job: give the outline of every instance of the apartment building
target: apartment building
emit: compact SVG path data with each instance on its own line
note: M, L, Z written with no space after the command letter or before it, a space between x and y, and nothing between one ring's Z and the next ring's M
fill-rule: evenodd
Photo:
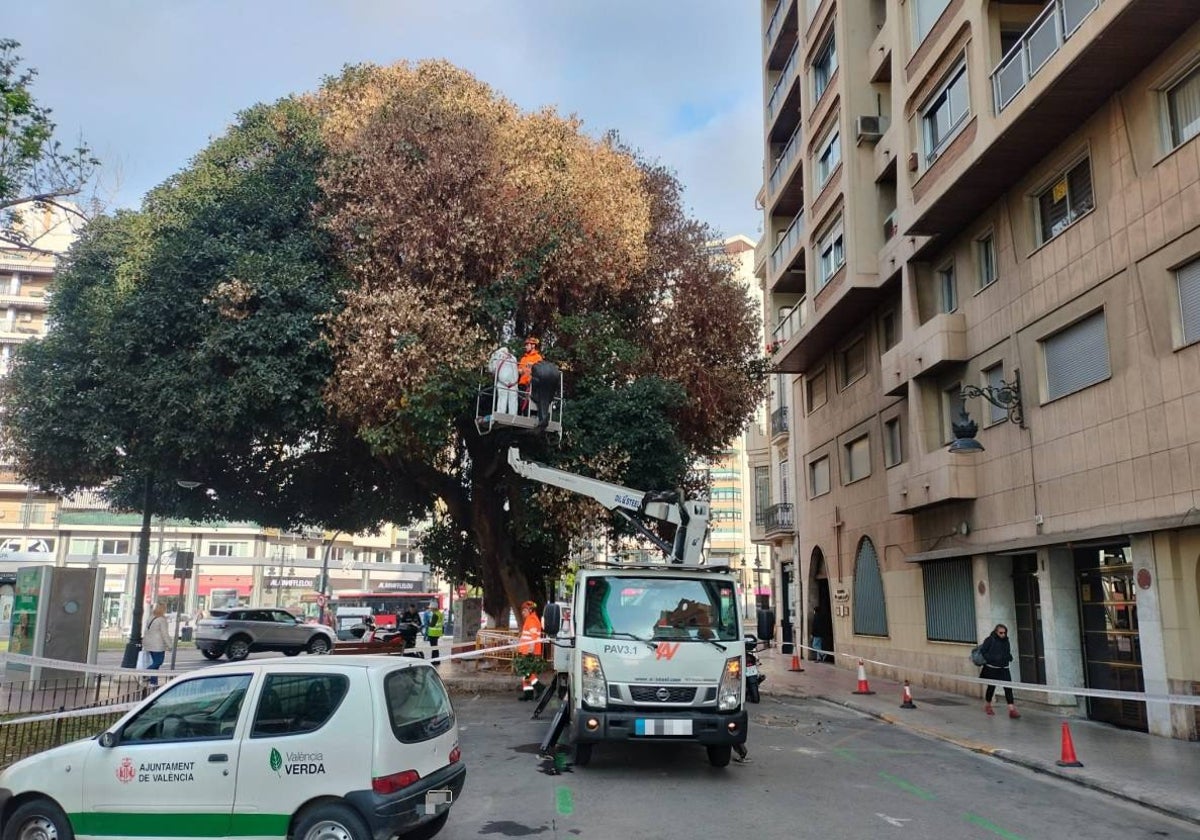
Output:
M755 541L772 546L775 576L789 575L801 639L817 603L831 604L836 652L887 662L892 675L971 692L943 675L973 675L966 652L998 623L1008 624L1014 645L1014 678L1056 690L1031 696L1124 727L1180 738L1200 737L1195 706L1075 695L1070 688L1192 695L1200 686L1200 289L1200 4L1175 0L766 0L762 5L765 167L761 192L766 234L756 254L756 270L767 296L768 350L780 380L772 412L791 408L789 424L753 464L769 466L770 504L794 503L796 528L756 529Z

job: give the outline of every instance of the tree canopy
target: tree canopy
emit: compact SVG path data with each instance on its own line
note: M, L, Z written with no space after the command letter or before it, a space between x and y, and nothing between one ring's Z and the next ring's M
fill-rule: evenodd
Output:
M570 539L607 523L596 503L518 479L506 465L507 449L641 490L679 487L695 458L712 457L740 432L762 389L756 310L729 266L708 253L712 232L682 212L680 186L671 173L624 148L616 137L590 138L577 120L548 111L526 113L459 68L435 62L349 68L316 92L249 109L183 171L150 194L142 210L94 223L66 261L51 307L56 330L19 352L5 397L10 444L24 475L59 490L152 473L200 479L218 492L215 508L193 499L173 499L196 515L229 513L275 525L316 524L347 531L432 516L423 553L452 579L484 585L488 613L540 596L564 564ZM482 436L475 424L476 392L488 354L533 332L542 337L544 354L566 369L565 433L560 447L508 430Z

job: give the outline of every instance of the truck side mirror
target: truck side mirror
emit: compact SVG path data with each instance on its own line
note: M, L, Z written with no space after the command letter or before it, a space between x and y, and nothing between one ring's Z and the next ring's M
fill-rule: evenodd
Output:
M561 627L562 621L562 612L559 604L550 602L545 605L542 618L544 635L553 636L557 635Z

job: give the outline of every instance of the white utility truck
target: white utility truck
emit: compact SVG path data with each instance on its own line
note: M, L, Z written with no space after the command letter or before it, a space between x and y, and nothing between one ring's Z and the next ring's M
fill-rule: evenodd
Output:
M636 565L625 564L579 569L569 617L552 604L546 610L545 633L555 638L555 669L566 674L568 693L541 748L548 753L569 724L578 767L588 765L595 744L609 741L690 742L705 745L712 766L728 765L733 747L747 738L744 640L735 579L726 568L706 566L702 553L708 529L708 502L681 499L678 494L646 493L521 459L518 449L509 448L508 460L517 475L588 496L623 517L665 552L665 562ZM673 543L667 543L643 524L649 518L677 526Z

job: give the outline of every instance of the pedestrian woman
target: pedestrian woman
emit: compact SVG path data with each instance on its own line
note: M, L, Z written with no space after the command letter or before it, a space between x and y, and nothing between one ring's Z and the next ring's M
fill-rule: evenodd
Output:
M152 616L143 634L142 649L147 652L150 658L149 670L158 670L163 664L165 653L171 641L168 626L168 622L165 616L165 606L161 603L155 606ZM158 685L157 677L150 677L150 685Z
M980 679L1011 682L1012 678L1009 665L1013 658L1008 637L1008 628L1003 624L997 624L992 632L982 644L980 650L985 662L981 669ZM1015 706L1012 688L1006 684L1003 688L1010 718L1019 718L1020 715ZM985 714L994 715L992 703L996 688L995 684L988 684L985 696Z

